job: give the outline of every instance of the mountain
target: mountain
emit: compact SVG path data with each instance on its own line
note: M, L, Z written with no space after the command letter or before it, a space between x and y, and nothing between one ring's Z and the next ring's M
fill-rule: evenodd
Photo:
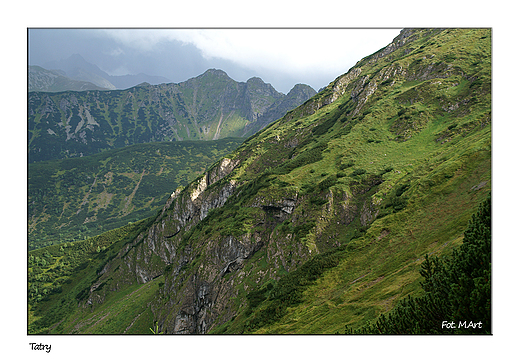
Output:
M137 85L144 82L152 84L170 83L170 80L161 76L152 76L141 73L134 75L130 75L112 76L103 71L97 66L88 62L80 54L72 54L69 58L58 61L49 62L45 64L45 68L50 69L55 69L62 72L68 77L77 80L93 83L99 87L112 90L117 89L126 89Z
M102 151L140 143L180 140L213 140L226 137L242 137L250 135L308 99L315 91L308 86L298 85L287 95L278 92L269 84L264 83L260 78L252 78L246 82L233 81L224 71L211 69L199 76L177 84L173 83L154 85L144 83L126 90L47 93L31 92L28 96L28 153L30 162L77 156L87 156Z
M185 141L139 144L107 151L90 156L32 163L29 170L27 203L28 213L28 238L30 250L53 244L81 240L153 215L156 209L162 207L174 190L189 183L192 179L203 173L205 169L222 157L234 150L243 140L226 138L214 141Z
M144 83L155 85L163 83L171 83L170 79L160 76L151 76L143 73L139 73L135 75L108 76L107 79L113 84L114 84L117 89L126 89Z
M244 129L245 130L244 135L249 135L253 134L269 125L274 120L276 120L284 116L287 111L295 108L316 94L316 91L310 86L302 84L296 84L286 96L278 99L262 114L257 117L256 122L246 125Z
M28 66L28 88L29 92L37 91L44 92L60 92L70 90L74 91L95 90L106 90L106 89L89 82L75 80L67 77L57 71L50 71L37 66Z
M153 217L87 240L32 251L29 255L29 333L132 334L160 333L169 334L332 334L360 328L389 312L406 296L423 296L421 270L426 255L442 259L458 252L466 236L487 232L468 229L468 223L491 192L491 29L404 29L388 46L364 58L312 98L244 141L236 150L218 161L185 187L175 191ZM489 282L482 276L467 274L464 270L463 289L448 293L459 298L490 296ZM468 305L473 311L457 312L489 315L489 305ZM439 327L444 316L432 315L428 320ZM474 333L490 333L488 324ZM466 260L465 266L479 264L479 260Z
M56 70L63 72L68 77L76 80L90 82L102 88L111 90L116 89L116 86L109 81L110 76L107 73L103 71L97 66L88 62L78 54L73 54L69 58L56 61L49 62L44 65L44 68Z

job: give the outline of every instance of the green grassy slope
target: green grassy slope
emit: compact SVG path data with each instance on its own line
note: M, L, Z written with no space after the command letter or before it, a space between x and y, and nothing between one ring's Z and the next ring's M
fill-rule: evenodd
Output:
M62 322L74 312L78 310L78 300L87 295L92 284L98 280L98 273L107 262L113 259L124 246L129 243L150 223L146 219L82 241L73 242L50 246L28 252L28 332L32 334L47 333L57 323ZM55 333L63 333L63 327L59 327Z
M214 329L216 333L330 333L343 332L345 323L355 328L389 310L400 298L417 291L419 286L419 267L425 253L444 254L460 243L469 218L489 192L491 184L490 71L489 30L452 30L414 44L416 51L388 65L391 70L400 65L410 73L415 65L425 60L423 45L433 46L435 58L425 54L426 59L435 59L437 63L421 65L421 69L435 69L435 65L449 58L452 68L472 66L470 75L424 75L425 81L391 79L383 80L373 103L369 103L347 135L339 137L343 125L331 123L323 137L330 135L327 152L320 161L293 170L281 178L284 182L299 185L318 185L329 178L334 185L330 190L339 189L348 192L362 175L384 173L381 183L371 197L373 211L378 210L377 219L364 231L364 236L353 240L343 248L338 248L339 260L336 267L331 267L315 282L307 286L301 300L296 303L277 303L278 284L272 284L272 296L268 288L254 304L254 309L247 310L225 326ZM334 228L328 237L347 242L352 235ZM327 110L323 109L302 124L311 124L316 119L325 120ZM454 56L456 45L463 41L462 55ZM285 286L299 286L297 270L293 281ZM282 123L269 129L274 133L283 128ZM311 239L316 236L311 229L306 238ZM382 74L390 70L382 68L377 73ZM373 78L373 69L365 73ZM447 65L437 65L447 70ZM332 106L329 115L334 113Z
M308 243L324 244L323 234L328 235L326 240L337 240L343 245L334 249L334 257L317 257L314 263L321 267L310 274L302 267L289 274L282 284L272 281L249 293L246 310L224 325L215 328L214 333L343 333L345 324L354 329L390 310L401 297L419 292L419 268L425 253L444 256L461 243L463 234L471 215L491 189L490 58L489 30L451 30L413 44L414 49L400 59L397 53L387 67L376 69L375 74L383 75L400 67L425 79L413 80L395 78L379 79L378 91L356 119L345 118L338 109L349 107L349 100L335 108L334 104L299 122L305 127L319 120L323 122L314 129L322 138L330 138L321 159L294 169L286 168L287 173L278 178L304 191L306 187L326 182L332 195L344 192L355 196L354 188L363 183L364 175L370 197L357 206L378 217L368 227L361 224L355 233L334 226L336 212L331 208L318 218L308 218L317 222L306 237ZM426 70L459 69L458 74L427 74ZM376 190L370 191L370 174L382 176ZM283 133L283 120L278 125L274 125L263 135ZM374 77L374 68L360 72L360 76ZM327 122L336 111L340 122ZM435 63L419 64L427 59L435 59ZM351 127L349 134L341 135L346 127ZM301 297L292 302L296 290ZM358 232L364 236L350 240ZM320 203L331 203L324 197ZM461 55L454 49L462 49ZM315 192L320 189L308 187Z
M162 207L172 192L185 185L213 163L236 148L244 140L239 138L227 138L214 141L189 141L140 144L108 151L85 157L41 162L30 164L28 172L28 216L29 250L53 244L81 240L153 215L158 208Z

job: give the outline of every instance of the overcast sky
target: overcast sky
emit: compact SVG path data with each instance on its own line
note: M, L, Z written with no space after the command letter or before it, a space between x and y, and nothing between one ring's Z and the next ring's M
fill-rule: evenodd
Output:
M210 68L223 69L231 78L242 82L257 75L281 92L286 93L297 83L307 84L317 90L347 71L360 59L389 44L401 30L397 28L373 28L351 29L301 28L282 29L278 28L202 29L145 29L139 28L113 29L61 29L41 28L29 29L28 46L29 65L38 65L44 67L47 62L63 60L74 54L79 54L86 60L111 75L119 75L143 73L155 76L163 76L177 83L199 75Z

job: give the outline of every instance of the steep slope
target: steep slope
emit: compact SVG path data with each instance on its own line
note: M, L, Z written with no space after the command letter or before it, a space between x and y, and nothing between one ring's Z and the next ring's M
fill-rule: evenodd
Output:
M89 155L106 150L140 143L181 140L213 140L226 137L240 137L248 135L273 121L285 112L303 102L314 93L313 89L286 96L278 92L270 85L255 77L245 82L237 82L228 77L225 72L218 70L209 70L204 74L181 83L154 85L144 84L122 91L96 91L52 93L31 92L28 96L28 154L30 162Z
M255 133L269 125L274 120L276 120L284 116L286 112L297 107L309 99L316 94L316 91L310 86L302 84L296 84L285 97L279 99L264 112L259 115L255 123L253 123L246 125L244 135L250 135Z
M29 249L39 248L47 245L84 239L153 215L157 209L163 206L173 190L187 184L220 158L234 150L244 140L237 138L227 138L213 141L186 141L138 144L85 157L46 161L31 164L29 169L27 206L28 210L28 241Z
M157 287L154 297L148 299L149 325L164 333L343 333L345 325L356 328L389 310L404 295L417 293L420 279L419 266L425 253L443 255L459 244L470 216L489 193L491 186L491 36L490 29L405 29L391 44L363 60L332 82L321 92L244 142L237 150L214 165L184 189L174 192L157 216L139 231L136 237L99 268L88 289L78 299L79 308L55 321L49 332L77 333L100 331L105 328L101 312L116 305L118 296L126 296L140 286ZM123 333L128 317L111 328ZM90 322L89 329L82 330L77 322Z

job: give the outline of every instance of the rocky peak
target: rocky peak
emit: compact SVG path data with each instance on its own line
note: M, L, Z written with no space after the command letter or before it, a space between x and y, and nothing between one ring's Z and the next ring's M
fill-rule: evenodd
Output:
M210 75L220 77L230 78L226 72L222 70L218 69L209 69L201 75L195 78L203 78Z
M253 77L246 81L246 92L250 94L251 93L264 96L269 96L277 98L280 98L284 96L283 93L278 92L271 84L264 82L261 78L257 77Z
M289 92L287 95L289 99L290 98L294 97L299 98L301 97L307 99L315 95L317 93L316 92L313 88L308 85L304 84L296 84Z

